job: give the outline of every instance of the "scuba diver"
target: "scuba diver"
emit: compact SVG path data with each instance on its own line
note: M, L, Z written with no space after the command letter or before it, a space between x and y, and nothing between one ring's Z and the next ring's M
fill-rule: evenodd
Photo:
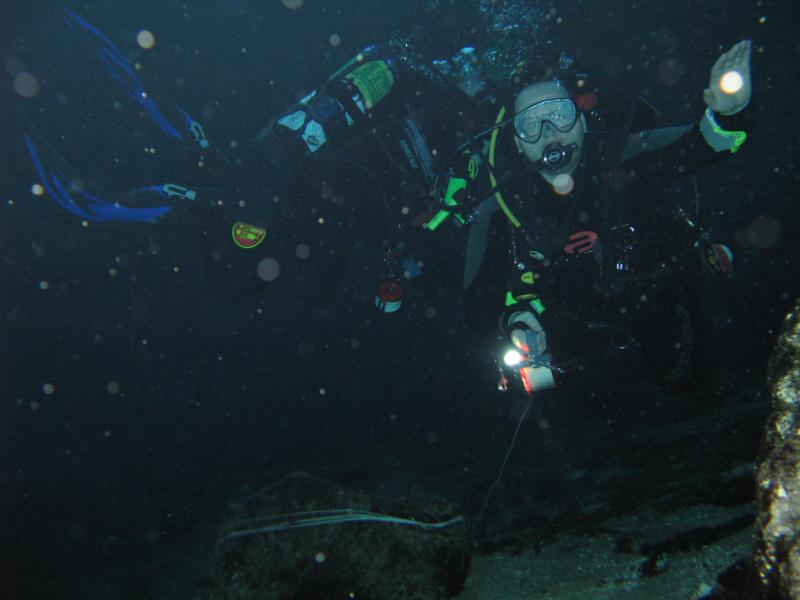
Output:
M727 245L716 243L681 210L670 205L663 192L669 183L738 151L747 136L744 130L752 119L750 68L751 42L742 41L720 56L711 70L709 88L702 94L707 108L698 122L677 126L658 125L659 115L640 97L612 99L581 73L569 84L560 80L533 83L522 90L514 100L513 115L507 119L501 108L495 121L513 126L512 147L503 167L490 148L486 160L490 189L467 194L457 203L472 207L464 281L466 314L475 329L500 321L500 331L512 341L511 351L503 354L504 363L520 378L527 392L553 387L559 369L553 365L546 334L583 303L611 302L622 294L634 273L650 259L664 258L660 245L693 245L706 271L725 274L731 272L732 254Z
M503 352L502 382L516 377L528 394L553 387L561 368L554 362L548 338L575 305L618 298L648 252L655 254L664 232L676 224L709 271L727 273L733 257L727 245L716 243L684 213L677 214L662 196L665 185L738 151L748 135L743 131L751 118L750 41L742 41L720 56L713 66L704 99L707 108L697 122L665 127L658 112L641 97L618 93L578 72L562 54L557 78L543 78L517 92L492 88L475 75L481 71L467 49L456 56L471 72L463 79L418 56L406 43L366 48L316 88L269 122L254 138L251 150L213 190L175 183L145 185L113 201L65 180L70 177L29 130L24 139L41 184L56 204L87 226L118 221L162 223L190 229L200 237L210 278L223 298L237 298L268 287L280 288L320 304L341 279L357 236L381 244L386 252L383 277L375 292L375 307L388 314L401 308L405 281L421 275L416 253L429 248L434 237L440 246L465 247L463 286L465 318L473 330L495 334L516 352ZM212 147L200 124L176 106L188 134L168 123L123 57L106 36L72 12L66 11L67 24L88 35L111 76L167 136L195 141L203 153Z

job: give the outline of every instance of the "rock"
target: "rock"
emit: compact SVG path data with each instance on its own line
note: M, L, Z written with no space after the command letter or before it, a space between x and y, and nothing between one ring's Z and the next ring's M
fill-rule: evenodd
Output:
M765 598L800 599L800 305L796 307L785 319L777 345L771 357L768 370L768 382L771 390L773 411L767 422L763 450L756 473L758 515L756 520L755 561Z
M213 557L207 597L220 599L325 600L332 598L390 598L394 600L443 600L461 592L470 563L471 552L463 519L457 517L453 506L436 498L427 498L423 507L377 498L298 471L285 477L236 506ZM415 524L398 524L379 518L388 517L413 520ZM419 523L449 523L441 528L420 527ZM354 522L359 516L368 518L367 522ZM263 527L274 527L272 531L264 532Z

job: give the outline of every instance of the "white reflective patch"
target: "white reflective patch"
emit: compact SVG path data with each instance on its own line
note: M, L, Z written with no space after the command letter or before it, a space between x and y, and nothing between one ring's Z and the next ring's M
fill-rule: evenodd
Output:
M355 96L352 96L353 101L362 113L362 114L366 112L366 109L364 104L360 97L357 95L353 95Z
M350 115L348 114L350 113L345 112L345 115L348 126L352 126L354 122L354 121Z
M385 313L393 313L399 310L402 305L402 301L385 302L376 296L375 299L375 306L381 311Z
M305 112L301 111L297 111L285 116L278 120L278 123L294 131L299 130L306 121L306 116Z
M301 137L304 141L311 152L315 152L326 143L326 137L322 127L317 121L309 121Z

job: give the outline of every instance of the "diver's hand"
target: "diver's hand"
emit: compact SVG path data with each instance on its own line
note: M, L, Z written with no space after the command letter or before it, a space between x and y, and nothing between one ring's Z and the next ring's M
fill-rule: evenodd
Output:
M543 328L534 314L530 311L522 311L513 313L508 320L508 324L509 328L516 324L521 324L525 326L525 329L512 329L510 336L512 343L522 352L533 357L540 357L547 351L547 337Z
M551 365L551 358L547 353L547 336L539 321L531 311L514 312L509 319L508 324L511 329L510 337L513 344L533 363L529 366L525 366L520 369L520 375L523 380L526 391L530 394L555 387L555 382Z
M717 60L711 70L708 88L704 90L703 96L706 106L716 113L722 115L733 115L745 108L749 102L752 94L752 88L750 70L751 40L745 40L736 44L729 50L721 55ZM722 79L728 72L736 72L742 77L741 85L737 91L723 91Z

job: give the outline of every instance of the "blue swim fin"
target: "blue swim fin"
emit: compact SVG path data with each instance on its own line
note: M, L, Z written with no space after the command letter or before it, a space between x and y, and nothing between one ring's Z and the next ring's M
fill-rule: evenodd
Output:
M83 188L70 189L63 172L46 164L29 135L25 132L24 140L39 181L53 201L70 215L88 223L111 222L154 223L161 217L172 210L172 206L131 207L118 202L113 202L99 197Z
M151 97L145 91L142 83L138 76L118 47L104 34L88 22L72 11L63 6L65 22L75 31L82 30L90 34L99 56L109 74L123 90L150 118L164 133L174 138L183 140L184 136L164 117Z

